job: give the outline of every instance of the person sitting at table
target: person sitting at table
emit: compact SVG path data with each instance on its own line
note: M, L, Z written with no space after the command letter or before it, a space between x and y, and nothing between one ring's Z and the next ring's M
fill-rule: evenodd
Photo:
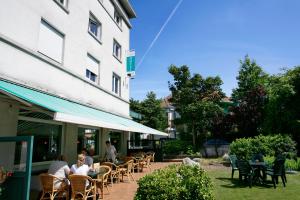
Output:
M67 162L66 161L66 157L62 155L59 155L50 165L48 171L48 173L57 177L65 180L66 184L69 184L69 180L68 182L67 177L69 175L70 171L70 169ZM58 180L56 180L54 184L55 189L60 187L62 182Z
M264 162L263 154L261 153L257 153L253 155L252 160L254 162Z
M262 153L258 153L254 155L253 154L252 161L253 162L264 162L263 154ZM266 173L267 167L266 165L261 165L259 168L259 174L261 170L262 174L262 180L265 181L267 177Z
M84 175L87 176L89 171L90 171L90 167L89 166L85 164L85 156L83 154L79 154L78 156L77 163L72 165L70 171L71 175L72 174Z
M85 157L85 164L89 166L91 169L93 165L93 159L90 154L90 153L89 154L86 148L83 148L81 152L81 155L82 153ZM90 152L92 151L88 151Z
M117 152L115 147L112 145L111 145L110 141L106 141L106 147L105 156L106 160L114 163L116 160L116 156Z

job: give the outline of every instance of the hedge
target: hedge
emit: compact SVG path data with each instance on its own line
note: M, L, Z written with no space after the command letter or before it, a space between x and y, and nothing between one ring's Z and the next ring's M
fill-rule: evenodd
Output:
M289 158L294 157L296 154L296 144L289 136L285 135L270 135L266 136L260 135L253 138L243 138L237 139L233 142L230 145L230 154L234 154L240 159L245 159L250 160L253 155L259 153L261 153L268 156L274 156L276 151L277 151L284 154Z
M139 186L134 199L137 200L196 200L213 200L215 199L212 192L212 184L210 178L206 174L204 170L196 166L178 165L171 165L166 168L159 170L154 171L152 174L147 175L139 180L138 183Z
M165 141L163 145L163 153L170 155L177 155L181 153L192 154L189 152L193 152L193 147L190 142L181 140L171 140L169 141Z

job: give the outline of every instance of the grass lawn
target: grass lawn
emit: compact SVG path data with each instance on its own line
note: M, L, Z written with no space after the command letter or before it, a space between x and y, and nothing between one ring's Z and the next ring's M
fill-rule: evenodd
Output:
M209 176L212 180L214 187L214 193L217 200L300 200L300 173L291 175L287 174L287 184L284 188L280 178L279 179L279 183L275 190L271 181L266 185L253 185L251 189L246 183L240 183L238 176L238 171L235 171L234 178L232 181L231 176L231 168L219 168L215 169L210 169L206 170ZM268 176L268 180L271 180L270 176Z

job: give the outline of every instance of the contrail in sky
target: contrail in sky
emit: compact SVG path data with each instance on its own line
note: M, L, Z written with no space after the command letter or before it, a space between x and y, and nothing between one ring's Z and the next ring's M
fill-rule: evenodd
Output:
M184 0L179 0L178 2L166 20L153 40L144 54L138 64L136 68L136 70L137 70L144 60L147 55L150 51L164 29L168 23L172 18L183 1Z

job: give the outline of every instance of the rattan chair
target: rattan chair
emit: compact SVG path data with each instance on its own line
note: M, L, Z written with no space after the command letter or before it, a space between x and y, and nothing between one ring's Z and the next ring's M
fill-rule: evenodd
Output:
M105 162L103 163L102 164L102 165L109 166L111 168L110 179L111 184L113 185L113 181L116 180L117 184L120 180L120 172L119 168L120 170L119 166L118 166L113 163L109 162Z
M39 175L42 187L42 194L40 199L49 199L53 200L57 197L63 198L61 197L66 197L66 199L69 199L69 186L65 181L65 180L50 174L44 173Z
M148 152L147 155L151 156L151 162L155 162L155 152Z
M123 178L125 176L129 177L128 178L129 183L130 181L130 176L132 180L135 181L133 175L132 176L133 164L133 160L130 160L128 161L123 165L122 165L120 169L120 173L122 176L122 181L124 181Z
M105 186L107 190L109 193L108 184L108 177L109 177L111 172L111 168L108 166L100 166L99 169L99 174L97 175L97 179L95 179L97 188L98 190L98 194L102 195L101 196L102 199L103 197L103 189Z
M91 197L94 199L92 200L96 200L96 181L89 177L89 176L73 174L74 175L70 175L69 178L71 185L72 192L71 197L72 200L78 198L78 197L85 200ZM88 181L88 186L87 184Z
M148 155L141 164L142 166L142 168L147 168L151 171L150 163L151 161L151 155Z

